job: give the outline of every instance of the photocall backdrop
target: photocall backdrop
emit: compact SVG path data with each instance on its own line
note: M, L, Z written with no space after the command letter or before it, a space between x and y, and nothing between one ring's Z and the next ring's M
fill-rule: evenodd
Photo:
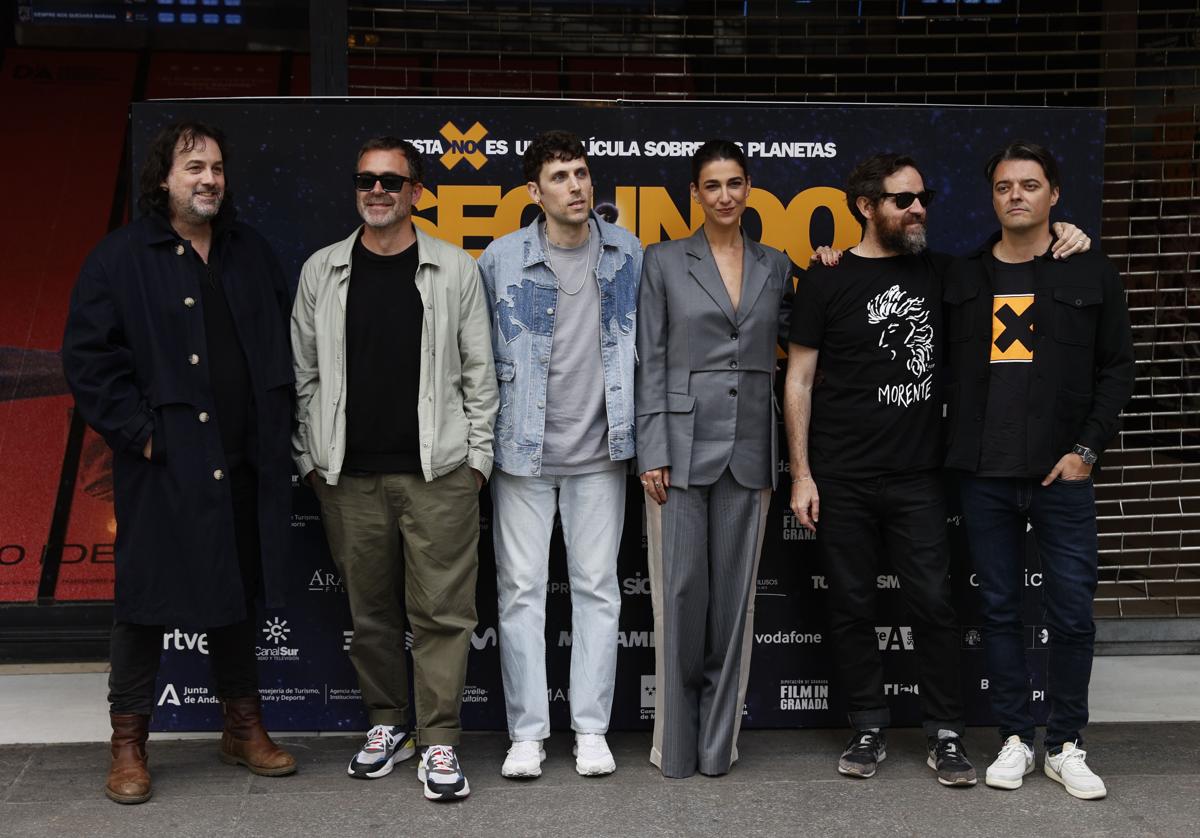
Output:
M1086 109L697 104L377 98L367 100L220 100L155 102L133 105L133 159L140 165L153 132L176 118L210 121L228 133L227 173L240 215L272 242L293 282L308 254L347 235L358 222L351 179L358 147L368 137L387 133L412 140L424 154L427 176L416 224L476 255L491 241L535 217L521 170L521 155L533 135L551 128L569 129L585 139L597 206L608 204L645 245L690 234L703 217L688 195L690 153L707 138L739 141L747 152L753 186L744 223L750 235L787 252L798 271L821 243L847 249L862 233L846 207L842 185L857 160L880 150L908 151L921 165L927 187L939 192L929 215L930 244L938 250L961 254L997 228L982 167L989 154L1009 139L1024 138L1046 144L1059 153L1064 187L1054 218L1069 219L1095 234L1100 225L1103 111ZM294 477L293 572L287 607L261 614L258 648L263 698L269 726L277 730L361 730L366 721L347 651L352 626L342 586L329 556L315 496ZM841 726L844 722L843 699L834 680L825 611L825 581L812 538L787 508L790 481L785 476L773 501L757 584L753 662L743 721L746 727ZM653 636L641 487L631 475L618 573L622 599L617 680L612 718L613 729L647 728L653 719ZM490 500L483 491L477 611L462 714L467 729L505 729L505 711L499 664ZM155 726L166 731L217 728L220 716L208 674L206 640L200 627L180 625L165 634ZM920 723L919 689L911 624L902 607L898 580L885 563L877 570L880 608L877 633L886 671L885 689L897 725ZM947 519L953 553L952 577L962 626L962 677L969 723L990 723L977 596L956 508ZM547 653L552 723L568 729L570 601L560 533L555 535L547 597ZM1033 705L1044 720L1045 654L1039 562L1031 542L1026 563L1026 618Z

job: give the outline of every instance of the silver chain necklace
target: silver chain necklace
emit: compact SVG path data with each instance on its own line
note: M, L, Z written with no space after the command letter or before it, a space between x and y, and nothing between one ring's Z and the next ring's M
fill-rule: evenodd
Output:
M539 226L548 265L556 278L557 289L569 296L577 296L587 283L589 277L598 265L598 254L596 266L592 266L590 241L591 231L589 222L589 236L587 240L589 247L585 269L581 283L573 290L569 290L564 286L554 265L545 222Z

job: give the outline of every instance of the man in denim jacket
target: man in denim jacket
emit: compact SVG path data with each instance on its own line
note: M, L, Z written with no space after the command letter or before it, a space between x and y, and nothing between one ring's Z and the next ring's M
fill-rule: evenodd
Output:
M493 529L498 581L500 648L511 746L501 772L506 777L538 777L545 754L541 743L550 734L545 659L545 606L550 542L556 510L562 518L572 598L571 718L576 737L576 769L583 776L605 775L616 769L605 740L613 697L620 601L616 562L625 513L626 461L635 457L634 424L635 309L642 262L641 243L630 233L604 221L590 210L593 189L582 143L570 133L552 130L536 137L523 156L529 193L543 213L529 226L494 241L479 260L492 322L492 340L501 403L495 426L495 470L492 481Z

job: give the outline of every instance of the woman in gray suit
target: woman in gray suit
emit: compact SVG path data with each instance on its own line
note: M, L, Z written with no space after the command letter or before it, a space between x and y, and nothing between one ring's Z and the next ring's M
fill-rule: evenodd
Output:
M767 509L775 481L776 425L773 381L781 300L790 283L791 263L784 254L744 236L740 224L751 186L743 151L733 142L713 139L699 148L692 159L691 196L704 210L704 225L689 238L656 244L646 249L639 295L637 346L640 362L636 374L637 455L646 493L651 585L656 637L656 713L651 761L668 777L726 774L734 760L750 660L755 583Z

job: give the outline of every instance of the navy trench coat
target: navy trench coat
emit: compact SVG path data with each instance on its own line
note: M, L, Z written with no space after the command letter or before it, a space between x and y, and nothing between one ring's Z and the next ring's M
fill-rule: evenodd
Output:
M235 542L231 490L206 363L208 357L201 293L204 264L161 216L146 216L108 235L88 256L72 294L63 344L63 366L80 414L112 447L115 514L117 522L115 620L134 623L214 627L235 623L247 617ZM214 252L219 248L222 282L249 370L258 445L246 455L258 474L258 517L262 567L262 591L267 607L281 606L289 547L291 486L290 435L294 381L288 336L290 293L277 259L265 239L248 226L219 216L214 231ZM141 453L152 434L152 461Z

